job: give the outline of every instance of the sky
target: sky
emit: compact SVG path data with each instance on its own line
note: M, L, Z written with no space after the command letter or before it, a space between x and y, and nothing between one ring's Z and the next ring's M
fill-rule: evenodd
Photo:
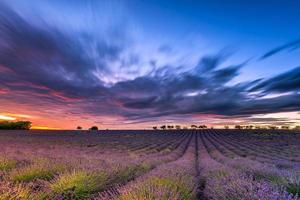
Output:
M219 126L241 124L291 126L300 125L300 14L299 10L300 2L296 0L259 0L188 0L184 1L134 0L111 0L107 1L85 0L50 0L38 1L24 0L1 0L0 5L0 119L9 121L24 120L32 121L35 128L73 129L79 126L86 128L95 125L104 129L142 129L163 124L206 124L210 126Z

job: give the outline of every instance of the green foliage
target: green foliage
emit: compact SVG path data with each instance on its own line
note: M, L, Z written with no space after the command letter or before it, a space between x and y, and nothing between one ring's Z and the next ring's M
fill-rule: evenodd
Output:
M141 200L139 199L148 200L166 200L170 199L177 200L187 200L192 199L192 194L190 189L182 182L174 179L168 178L155 177L151 177L145 181L140 185L139 185L131 190L123 193L119 198L119 200Z
M298 195L299 197L300 193L300 185L298 184L289 184L287 187L287 191L290 193L294 195Z
M28 182L33 181L38 179L45 180L49 180L53 179L55 175L64 170L63 167L56 165L48 165L42 162L38 163L36 163L27 167L23 168L13 171L12 172L10 176L12 181L15 182Z
M287 184L287 180L286 180L282 177L275 174L264 172L256 170L256 171L253 172L254 177L259 180L267 180L269 182L274 184L283 185Z
M63 196L63 197L70 196L74 199L85 199L95 192L103 190L108 183L109 182L109 178L107 174L103 172L93 173L89 173L85 171L75 171L73 172L60 175L50 186L51 189L54 194L59 194Z
M13 122L9 122L3 121L5 122L0 122L0 130L29 130L31 128L31 124L33 124L29 121L23 121Z
M15 160L9 159L4 157L0 157L0 171L8 171L16 167L17 163L17 161Z
M6 188L1 188L0 191L0 200L10 200L8 199L15 200L34 200L38 199L36 198L32 195L32 192L30 188L22 184L17 184L13 186L10 185L4 186Z
M152 167L151 165L143 164L139 164L141 165L131 166L130 166L124 169L120 170L117 173L116 171L116 175L114 179L114 182L125 182L129 181L133 179L140 174L142 174L152 169Z

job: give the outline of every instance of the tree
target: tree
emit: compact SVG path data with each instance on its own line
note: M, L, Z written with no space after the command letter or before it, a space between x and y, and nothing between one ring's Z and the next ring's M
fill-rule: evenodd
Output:
M248 125L244 127L246 129L252 129L253 128L253 125ZM243 128L243 127L242 127Z
M202 129L206 129L208 127L205 125L200 125L199 128Z
M77 130L82 130L82 127L81 126L77 126Z
M235 129L241 129L244 128L240 125L237 125L236 124Z
M193 129L197 129L199 127L195 125L191 125L192 130Z
M167 128L169 129L173 129L175 127L172 125L168 125Z
M5 122L0 122L0 129L5 130L29 130L31 128L31 124L33 124L29 121L23 121L11 122L3 121Z
M181 129L181 126L180 125L176 125L175 127L177 130Z
M224 126L225 129L229 129L229 126L227 125Z
M29 130L31 128L31 124L33 124L29 121L19 121L15 123L15 125L16 129L23 130Z
M93 131L97 131L98 129L98 127L96 126L92 126L89 130Z
M166 125L162 125L160 128L163 130L167 129L166 128Z
M281 129L283 129L287 130L291 127L287 126L281 126Z
M278 129L278 127L274 126L268 126L269 129L272 130Z
M157 130L157 126L155 126L154 125L153 130Z

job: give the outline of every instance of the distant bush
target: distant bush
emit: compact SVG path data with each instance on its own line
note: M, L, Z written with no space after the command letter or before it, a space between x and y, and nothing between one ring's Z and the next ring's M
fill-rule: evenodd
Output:
M168 125L167 128L169 129L173 129L175 127L172 125Z
M235 129L243 129L243 126L239 125L237 125L236 124Z
M175 128L179 130L180 128L181 130L181 126L179 125L175 125Z
M198 126L193 124L192 126L191 124L191 129L197 129L198 127Z
M31 124L33 124L29 121L23 121L11 122L3 121L5 122L0 122L0 130L29 130L31 128Z
M207 129L207 126L205 125L200 125L199 128L202 129Z
M92 130L97 131L98 129L98 127L97 126L93 126L88 130Z

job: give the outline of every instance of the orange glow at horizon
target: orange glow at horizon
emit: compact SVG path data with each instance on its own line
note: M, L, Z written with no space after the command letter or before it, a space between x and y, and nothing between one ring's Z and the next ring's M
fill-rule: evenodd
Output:
M3 120L12 121L17 119L14 117L9 116L0 114L0 120Z
M45 126L32 126L31 129L34 130L62 130L60 128L56 128Z
M190 127L191 124L199 125L204 124L209 127L222 128L226 125L232 127L236 125L256 125L267 126L276 124L276 121L251 121L251 118L232 117L228 118L221 115L203 114L197 114L185 116L183 120L182 117L172 119L168 119L168 117L159 118L152 121L142 122L126 119L122 117L114 115L98 116L90 115L82 113L76 115L68 114L63 110L58 109L46 110L39 110L21 106L19 107L14 107L15 110L4 110L0 114L0 121L32 121L32 129L37 130L75 130L77 126L81 126L85 130L89 129L92 126L98 126L99 129L122 129L126 130L135 129L150 129L154 126L160 127L162 125L181 125L181 127ZM278 113L255 115L251 116L255 119L274 118L274 120L282 118L288 118L288 122L294 122L289 125L292 127L300 125L300 114L297 112L286 112L282 113ZM277 127L285 124L278 124Z

